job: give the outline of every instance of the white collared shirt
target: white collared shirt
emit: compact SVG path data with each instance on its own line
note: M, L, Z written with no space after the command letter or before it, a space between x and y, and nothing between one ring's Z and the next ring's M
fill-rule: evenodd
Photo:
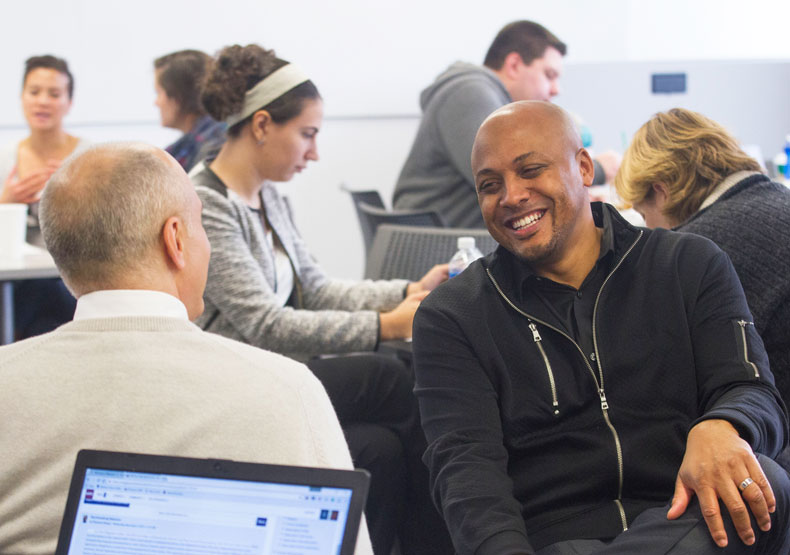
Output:
M107 318L137 316L153 316L177 318L189 320L187 310L183 303L177 298L164 292L148 290L103 290L89 293L81 296L78 300L73 320L78 320L98 318Z

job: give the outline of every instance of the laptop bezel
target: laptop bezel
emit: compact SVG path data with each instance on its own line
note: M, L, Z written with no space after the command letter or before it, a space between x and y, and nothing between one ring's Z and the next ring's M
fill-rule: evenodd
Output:
M95 469L205 477L255 482L277 483L348 489L352 492L339 555L353 555L369 486L370 477L366 470L347 470L241 462L222 459L208 459L95 450L80 450L77 456L61 523L55 555L67 555L76 519L87 468Z

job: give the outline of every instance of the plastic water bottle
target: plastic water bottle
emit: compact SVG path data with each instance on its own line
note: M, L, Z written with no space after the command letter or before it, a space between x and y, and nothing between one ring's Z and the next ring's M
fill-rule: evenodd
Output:
M786 157L785 165L784 170L784 179L790 181L790 135L787 135L784 150Z
M449 261L449 277L451 278L459 274L464 270L475 260L483 256L481 252L476 248L474 237L463 236L458 238L457 243L458 250Z

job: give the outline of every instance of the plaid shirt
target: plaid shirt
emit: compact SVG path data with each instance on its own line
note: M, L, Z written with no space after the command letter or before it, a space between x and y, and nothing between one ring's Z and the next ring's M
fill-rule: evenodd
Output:
M188 173L199 161L217 153L226 139L225 131L226 127L225 123L216 121L207 115L203 115L196 123L194 127L166 149Z

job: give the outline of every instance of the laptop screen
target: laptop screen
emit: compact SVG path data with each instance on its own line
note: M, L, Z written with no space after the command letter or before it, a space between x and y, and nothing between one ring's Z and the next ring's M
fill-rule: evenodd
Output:
M63 525L71 527L67 553L80 555L199 554L340 554L353 494L352 488L234 479L190 475L97 468L86 466L72 521Z

